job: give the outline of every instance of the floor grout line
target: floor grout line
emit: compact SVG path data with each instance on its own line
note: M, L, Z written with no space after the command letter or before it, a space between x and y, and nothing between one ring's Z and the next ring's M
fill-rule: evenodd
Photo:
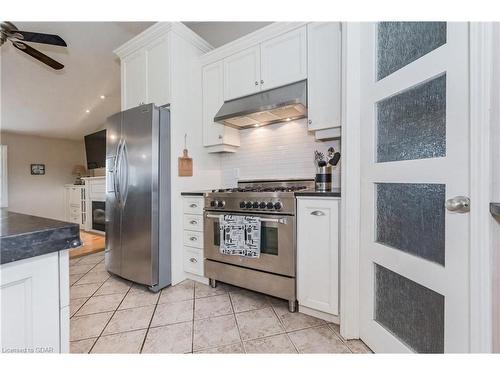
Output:
M195 315L195 311L196 295L196 283L193 283L193 305L192 324L191 345L191 353L194 353L194 326L195 318L194 320Z
M241 344L244 354L248 354L246 352L245 344L244 346L243 340L241 336L241 330L240 330L237 318L231 295L232 294L228 292L229 298L233 312L233 317L235 321L239 336Z
M154 306L153 312L152 314L147 328L139 351L140 355L141 354L143 350L148 334L152 323L152 321L156 312L157 306L158 306L158 302L161 296L162 291L159 291L160 295L158 297L157 302Z
M119 307L125 298L128 294L131 288L129 288L127 292L124 295L122 299L113 312L111 316L106 323L100 333L96 340L93 344L88 353L91 353L92 350L101 336L104 331L109 324ZM99 288L96 290L99 290L100 286ZM105 283L107 281L106 279ZM103 284L101 286L104 284L104 281Z

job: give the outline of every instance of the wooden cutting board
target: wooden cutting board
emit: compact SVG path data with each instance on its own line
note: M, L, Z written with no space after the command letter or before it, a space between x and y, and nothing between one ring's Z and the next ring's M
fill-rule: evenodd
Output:
M184 148L183 152L183 156L178 158L178 175L184 177L188 177L193 176L193 160L188 155L188 150Z

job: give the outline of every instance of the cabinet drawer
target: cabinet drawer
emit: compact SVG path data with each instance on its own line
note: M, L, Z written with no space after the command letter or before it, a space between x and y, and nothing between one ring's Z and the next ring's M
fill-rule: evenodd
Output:
M183 209L185 214L189 214L202 215L203 213L203 201L204 201L202 197L188 197L183 199Z
M203 216L201 215L197 215L185 214L183 218L184 224L184 230L195 231L203 231Z
M78 206L72 206L74 205L70 206L69 213L70 211L70 216L78 216L80 213L80 207Z
M203 255L201 250L196 248L184 247L184 271L192 273L203 277Z
M203 248L203 233L199 232L189 231L185 230L184 233L184 245L186 246L199 248Z

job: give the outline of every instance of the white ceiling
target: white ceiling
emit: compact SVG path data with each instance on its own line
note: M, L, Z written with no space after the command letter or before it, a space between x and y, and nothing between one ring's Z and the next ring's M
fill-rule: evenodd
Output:
M67 48L32 43L33 46L66 66L62 71L55 71L13 47L8 41L1 48L1 130L50 137L73 139L81 139L84 135L101 129L107 117L120 110L120 70L119 61L112 51L119 46L151 25L153 22L14 22L20 30L42 32L60 35L68 44ZM216 48L251 32L270 24L270 22L185 22L185 24ZM100 99L100 95L105 95L107 99Z
M219 47L243 36L272 23L273 22L184 22L184 24L190 28L209 43L215 48Z
M1 48L1 122L2 130L58 138L77 139L100 128L108 116L120 110L120 70L119 61L112 51L119 46L151 25L152 23L136 22L14 22L20 30L45 32L59 35L69 44L67 48L32 43L33 46L66 66L62 71L55 71L13 47L8 41ZM100 95L105 95L107 99L100 99ZM86 109L91 110L87 115Z

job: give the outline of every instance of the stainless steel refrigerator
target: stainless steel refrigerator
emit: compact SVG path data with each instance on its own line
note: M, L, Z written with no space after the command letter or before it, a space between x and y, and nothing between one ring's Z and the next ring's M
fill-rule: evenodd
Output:
M106 190L105 225L106 239L105 264L108 271L121 277L148 286L152 291L157 291L171 284L170 192L170 110L164 107L159 108L150 103L118 113L108 118L106 126Z

